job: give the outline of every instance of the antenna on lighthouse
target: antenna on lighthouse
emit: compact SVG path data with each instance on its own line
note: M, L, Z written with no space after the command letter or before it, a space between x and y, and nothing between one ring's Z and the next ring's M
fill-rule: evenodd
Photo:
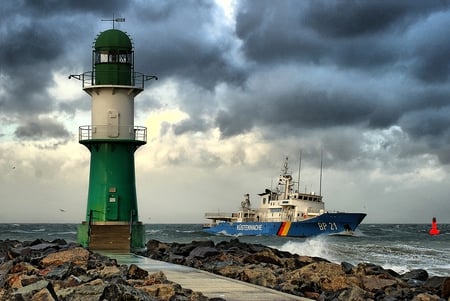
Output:
M115 22L125 22L125 18L114 18L114 14L112 19L103 19L100 21L107 21L112 22L113 28L114 30L115 26Z

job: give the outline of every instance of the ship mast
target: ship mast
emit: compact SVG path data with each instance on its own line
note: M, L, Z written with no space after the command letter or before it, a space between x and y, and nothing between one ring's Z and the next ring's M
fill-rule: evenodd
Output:
M319 195L322 196L321 190L322 188L322 177L323 161L323 150L321 150L321 154L320 167L320 178L319 191Z
M300 178L302 158L302 150L300 150L299 159L299 163L298 176L297 187L297 191L300 192Z

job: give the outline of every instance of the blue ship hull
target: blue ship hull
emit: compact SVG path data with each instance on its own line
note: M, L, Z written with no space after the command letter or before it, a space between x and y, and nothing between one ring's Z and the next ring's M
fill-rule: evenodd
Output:
M294 222L220 222L213 226L203 228L203 231L212 234L219 234L233 236L276 236L299 237L305 237L321 235L345 235L352 234L365 217L366 213L324 213L316 217Z

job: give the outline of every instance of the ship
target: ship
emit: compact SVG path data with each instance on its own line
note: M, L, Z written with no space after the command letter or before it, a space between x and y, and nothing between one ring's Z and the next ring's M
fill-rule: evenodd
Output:
M258 194L259 198L259 208L253 208L251 203L249 194L244 194L244 198L237 212L229 213L218 212L214 213L205 213L205 217L209 222L203 225L203 231L210 234L233 236L271 236L294 237L306 237L322 235L354 235L356 229L366 216L366 213L341 212L326 211L320 187L320 193L310 192L301 192L293 187L297 184L289 172L288 157L286 157L275 189L267 189L262 193ZM322 178L322 166L319 177Z

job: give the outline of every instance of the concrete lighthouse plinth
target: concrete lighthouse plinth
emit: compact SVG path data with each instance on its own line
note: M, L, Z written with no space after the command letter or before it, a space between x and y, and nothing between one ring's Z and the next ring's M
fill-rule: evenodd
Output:
M145 80L156 78L147 76L134 72L134 55L132 43L128 35L119 30L111 29L101 33L97 36L93 52L93 66L92 71L72 76L82 81L84 91L91 95L92 105L91 125L81 126L79 130L79 142L88 148L91 154L90 163L89 185L87 202L86 219L78 227L78 240L82 245L91 249L130 251L141 250L145 248L145 231L143 223L139 221L135 179L135 170L134 153L138 148L146 143L146 127L134 126L134 97L143 91L143 84Z

